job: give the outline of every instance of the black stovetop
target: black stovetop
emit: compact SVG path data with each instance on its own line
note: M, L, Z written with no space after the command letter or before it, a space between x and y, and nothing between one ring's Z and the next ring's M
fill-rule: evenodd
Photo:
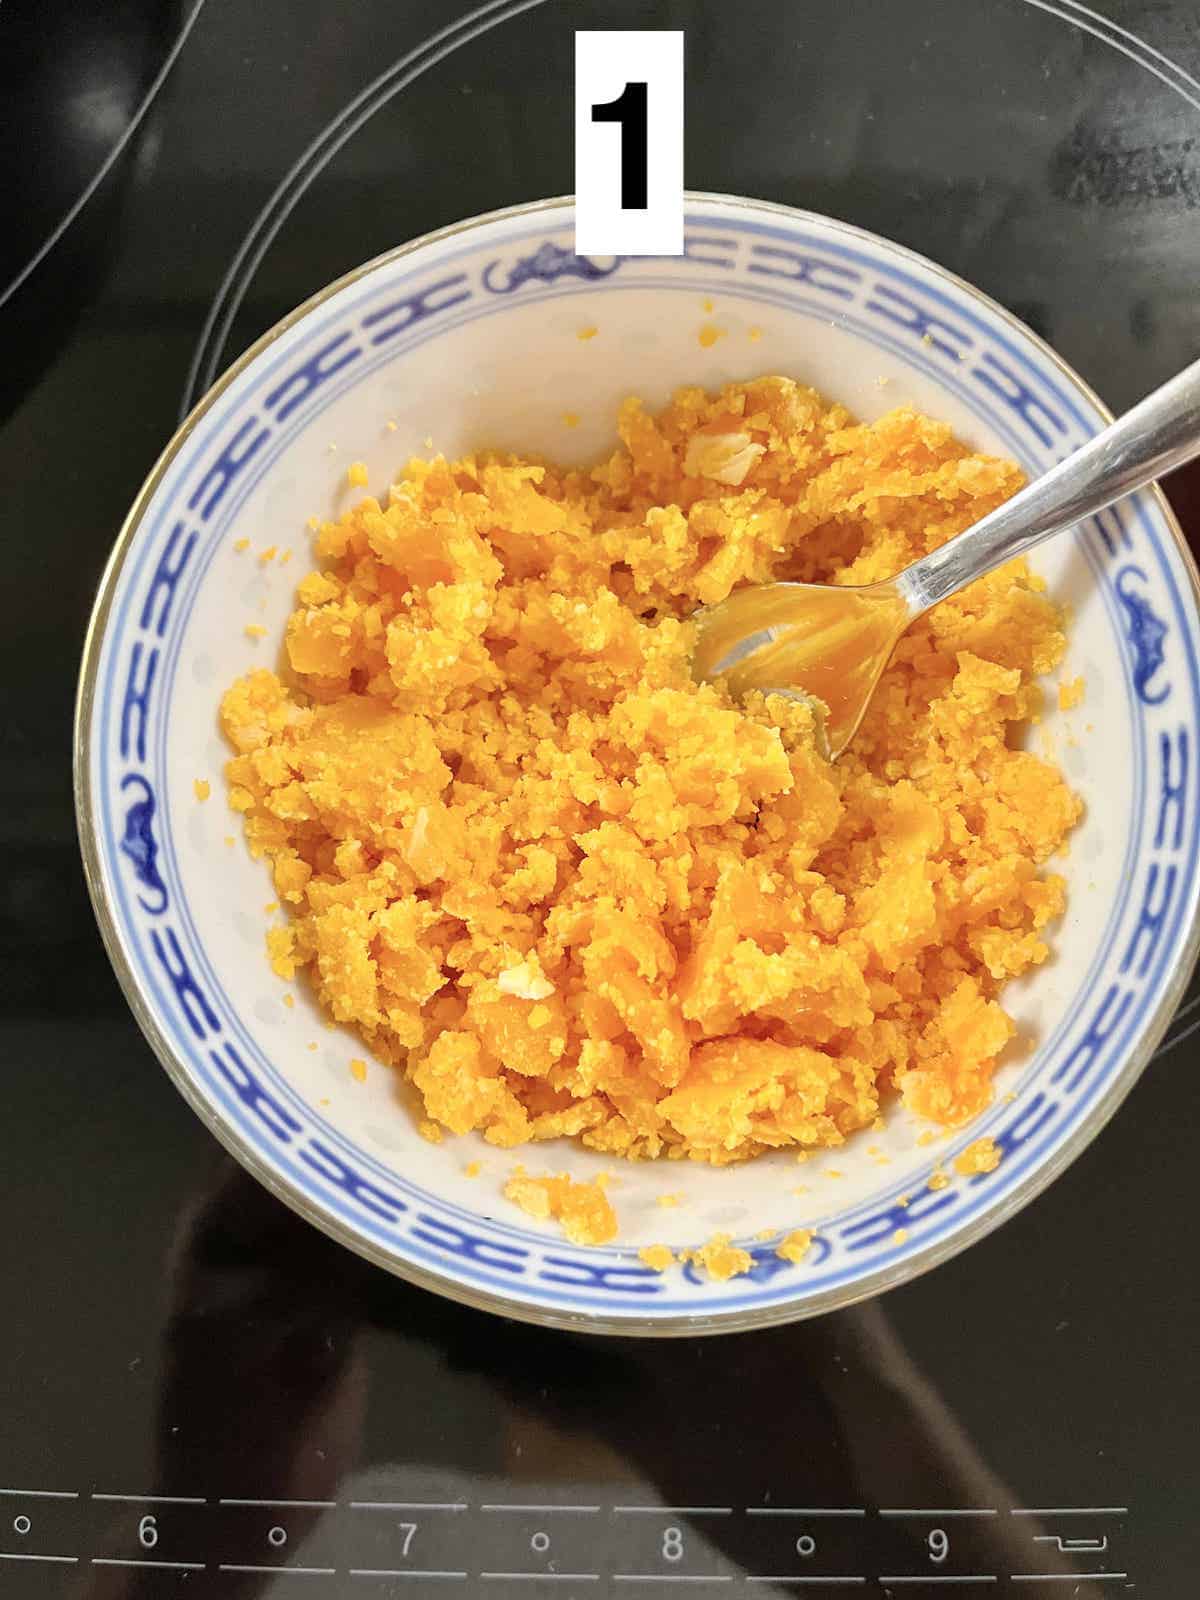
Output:
M0 717L0 1035L5 1087L0 1128L0 1597L343 1594L652 1594L684 1578L701 1592L932 1595L956 1575L969 1595L1195 1595L1196 1255L1197 985L1132 1099L1077 1163L1018 1218L927 1278L860 1308L789 1328L707 1342L603 1341L510 1325L418 1292L355 1259L276 1204L221 1153L165 1079L125 1007L101 949L80 872L71 805L68 732L82 636L97 579L126 507L189 400L255 335L320 284L390 245L463 215L571 188L571 31L576 27L683 27L688 35L688 185L791 202L850 219L923 250L992 292L1041 330L1116 408L1129 403L1200 349L1200 40L1189 0L738 0L496 0L461 29L465 0L75 0L9 0L0 10L0 336L0 505L4 521L3 713ZM1173 485L1184 522L1200 543L1196 477ZM748 1574L865 1577L865 1584L748 1583ZM753 1517L748 1507L863 1514Z

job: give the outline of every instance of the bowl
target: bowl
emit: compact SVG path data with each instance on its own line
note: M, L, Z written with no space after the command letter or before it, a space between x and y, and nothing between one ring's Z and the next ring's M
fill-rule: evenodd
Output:
M755 201L691 194L682 258L577 258L570 200L550 200L473 219L392 251L324 289L259 340L203 399L167 447L130 511L101 585L84 656L76 729L77 809L87 876L105 942L132 1009L168 1074L204 1122L250 1172L307 1219L382 1267L466 1303L544 1324L639 1335L740 1330L823 1312L912 1279L1000 1225L1058 1175L1108 1120L1152 1054L1187 981L1197 949L1200 682L1195 569L1163 496L1145 491L1040 550L1034 564L1073 613L1066 669L1087 684L1080 708L1049 711L1030 739L1050 747L1087 805L1063 866L1070 898L1050 962L1004 992L1027 1047L1002 1058L992 1107L970 1126L939 1138L897 1106L883 1128L799 1166L785 1153L722 1170L687 1162L624 1164L611 1181L622 1232L610 1248L580 1248L509 1206L500 1191L516 1160L587 1179L612 1163L568 1144L501 1153L474 1137L427 1143L384 1069L359 1082L346 1069L362 1043L325 1023L301 987L290 1010L264 956L268 870L249 858L223 794L218 698L233 677L272 658L305 563L308 520L346 507L348 462L361 458L380 487L412 453L490 445L583 463L611 447L616 403L632 392L657 405L676 387L782 371L869 418L904 402L949 421L970 445L1006 454L1036 475L1108 421L1103 405L1042 341L981 293L911 252L842 223ZM752 1253L751 1271L721 1284L690 1268L654 1274L636 1256L647 1243L695 1246L721 1231ZM1003 1152L998 1168L930 1190L930 1174L984 1134ZM816 1234L807 1256L793 1265L774 1254L780 1234L803 1225ZM296 547L292 565L260 564L253 552L270 544ZM261 644L244 634L247 619L269 630ZM211 781L212 798L198 802L195 779Z

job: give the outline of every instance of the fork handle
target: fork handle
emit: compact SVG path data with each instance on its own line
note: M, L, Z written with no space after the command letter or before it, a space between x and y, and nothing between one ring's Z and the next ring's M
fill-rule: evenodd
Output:
M914 617L994 569L1200 454L1200 363L1199 359L964 533L908 567L894 580Z

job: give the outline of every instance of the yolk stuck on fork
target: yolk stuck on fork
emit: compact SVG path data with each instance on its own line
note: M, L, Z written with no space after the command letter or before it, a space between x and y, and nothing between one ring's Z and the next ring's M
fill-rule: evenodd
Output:
M854 731L864 706L909 617L900 597L848 587L783 584L737 588L719 607L697 618L697 645L692 668L698 678L719 675L729 692L738 700L750 691L801 691L820 703L824 736L831 752L839 753ZM747 654L735 653L746 644L755 646Z

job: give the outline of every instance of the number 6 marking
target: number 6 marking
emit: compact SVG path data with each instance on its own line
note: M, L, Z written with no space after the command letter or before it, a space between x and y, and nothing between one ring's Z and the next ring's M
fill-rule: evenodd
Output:
M156 1524L156 1519L154 1515L145 1515L140 1521L138 1527L138 1535L140 1544L147 1549L153 1548L157 1545L159 1537Z
M646 210L648 206L648 90L646 82L627 82L621 94L613 101L592 106L591 119L598 123L619 123L621 127L621 209L626 210Z

